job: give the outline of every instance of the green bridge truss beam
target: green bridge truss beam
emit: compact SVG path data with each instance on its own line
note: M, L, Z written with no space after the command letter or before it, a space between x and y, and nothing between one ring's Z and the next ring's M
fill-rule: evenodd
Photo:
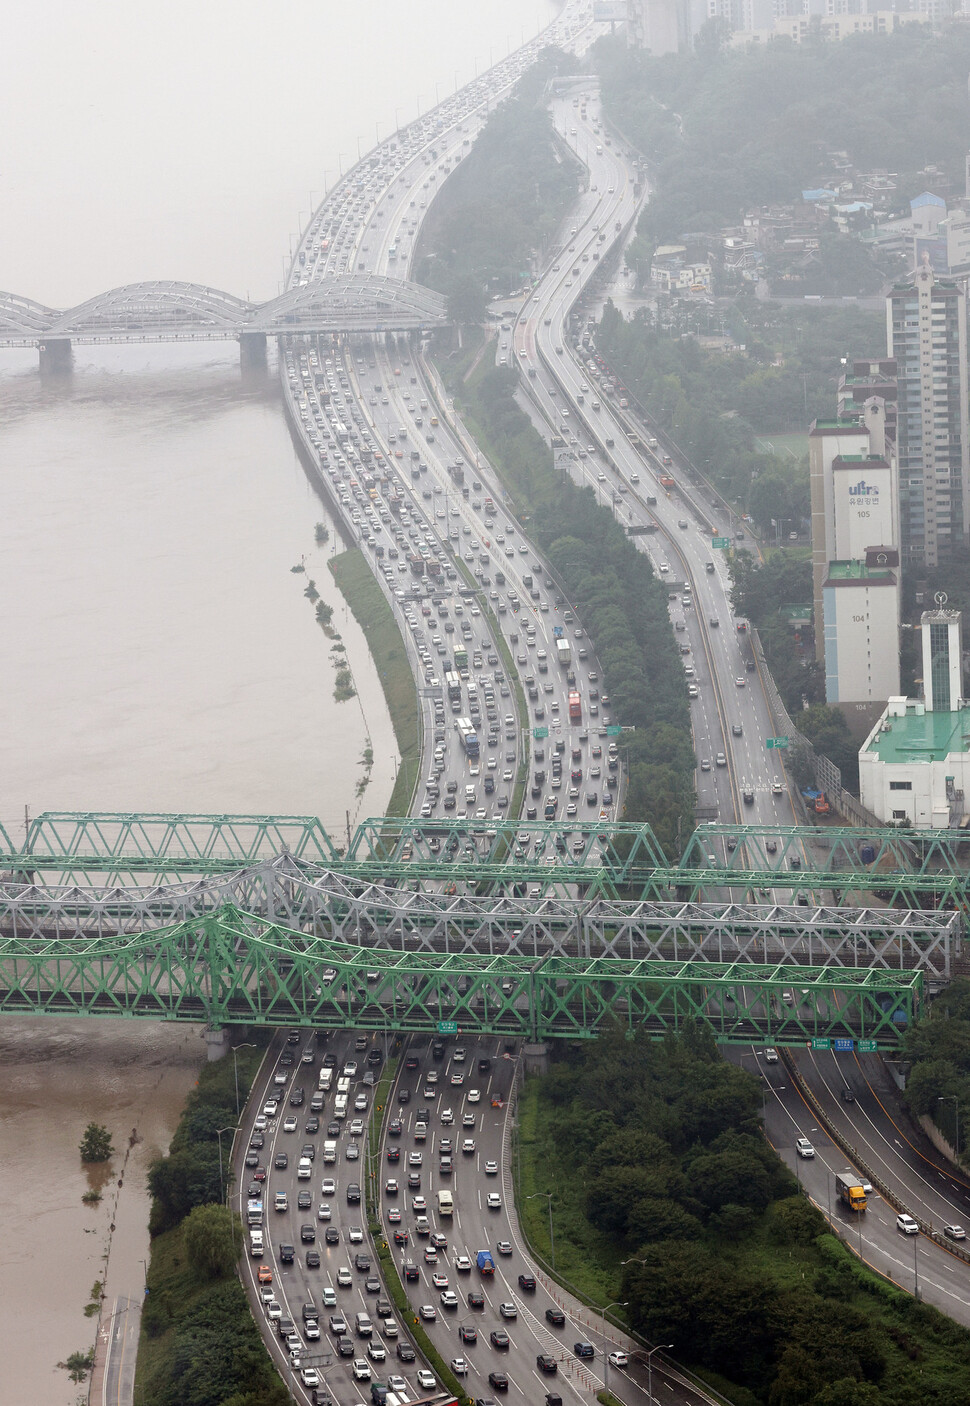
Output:
M7 1014L91 1015L192 1021L212 1025L301 1025L428 1033L445 1020L464 1030L533 1040L594 1038L602 1027L620 1021L631 1030L644 1027L659 1036L694 1020L710 1028L719 1042L800 1044L817 1040L868 1041L870 1048L895 1049L902 1028L920 1015L924 986L921 972L588 957L458 954L367 949L287 929L227 905L204 919L142 934L68 942L61 939L0 939L0 1012Z

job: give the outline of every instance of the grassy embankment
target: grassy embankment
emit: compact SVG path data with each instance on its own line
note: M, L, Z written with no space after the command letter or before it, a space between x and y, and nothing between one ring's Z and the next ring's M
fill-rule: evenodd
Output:
M362 552L354 548L331 559L329 565L336 582L363 631L378 671L392 721L401 758L397 779L385 812L391 816L406 814L419 773L421 757L421 728L414 678L408 659L405 643L391 610Z

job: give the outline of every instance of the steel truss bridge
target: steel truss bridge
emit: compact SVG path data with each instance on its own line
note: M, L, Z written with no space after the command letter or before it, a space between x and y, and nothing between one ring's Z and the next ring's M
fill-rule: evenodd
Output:
M0 1010L133 1014L216 1021L360 1023L423 1031L433 1019L458 1019L483 1030L592 1035L607 1016L674 1024L689 1016L710 1022L721 1040L839 1038L839 1030L891 1044L919 1006L923 980L949 981L962 949L966 842L951 831L904 836L894 831L704 827L689 841L682 864L670 865L648 826L620 822L494 824L383 818L363 821L343 853L314 817L50 812L31 822L23 847L0 833ZM776 998L797 988L810 994L790 1011ZM707 857L714 838L729 858L712 870ZM358 978L376 968L377 988Z
M59 342L95 343L230 340L253 334L262 337L285 334L373 333L431 329L447 323L446 303L441 296L413 282L370 274L347 274L295 287L266 303L255 304L225 292L190 283L167 281L144 282L112 289L68 310L56 310L19 295L0 292L0 347L30 347Z
M923 973L898 971L614 958L418 951L368 948L285 927L227 904L202 919L127 935L70 939L0 938L0 1013L130 1017L204 1022L208 1025L306 1025L397 1032L431 1032L452 1021L452 1028L532 1040L590 1038L616 1023L661 1034L690 1022L704 1025L722 1043L803 1043L807 1040L869 1041L869 1048L895 1048L901 1028L921 1013Z

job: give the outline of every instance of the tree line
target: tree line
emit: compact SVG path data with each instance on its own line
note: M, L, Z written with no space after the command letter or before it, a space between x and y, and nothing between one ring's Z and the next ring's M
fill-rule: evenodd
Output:
M552 1070L538 1081L539 1111L536 1134L523 1152L530 1164L530 1185L551 1190L558 1257L570 1247L598 1268L604 1293L626 1302L629 1324L653 1343L673 1343L673 1353L715 1383L738 1406L930 1406L970 1397L970 1333L862 1268L836 1239L762 1135L760 1086L755 1078L721 1057L711 1035L696 1028L660 1041L619 1028L594 1042L556 1047Z

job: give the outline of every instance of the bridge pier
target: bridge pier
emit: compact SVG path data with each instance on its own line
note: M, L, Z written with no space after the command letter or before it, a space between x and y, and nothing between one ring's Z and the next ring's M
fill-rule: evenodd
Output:
M225 1027L215 1028L206 1028L205 1035L208 1062L214 1062L222 1058L227 1054L229 1047L229 1032Z
M265 371L267 366L267 337L265 333L253 332L240 333L239 339L240 353L240 364L243 371L256 370Z
M67 338L52 338L38 344L39 358L39 368L41 375L58 375L69 374L73 369L73 352L71 340Z
M548 1072L549 1066L549 1052L547 1043L543 1042L534 1043L524 1042L522 1046L522 1055L524 1071L527 1074L544 1074Z

